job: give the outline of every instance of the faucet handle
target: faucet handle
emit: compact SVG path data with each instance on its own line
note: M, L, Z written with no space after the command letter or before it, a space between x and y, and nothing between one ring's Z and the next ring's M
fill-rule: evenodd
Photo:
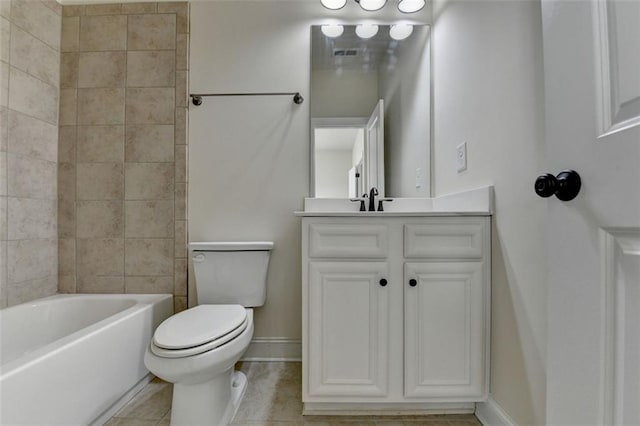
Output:
M349 200L352 202L360 202L359 212L360 211L366 211L365 204L366 199L366 195L360 198L353 198Z
M378 201L378 207L377 211L381 212L384 211L383 206L383 202L391 202L394 200L391 198L379 198Z

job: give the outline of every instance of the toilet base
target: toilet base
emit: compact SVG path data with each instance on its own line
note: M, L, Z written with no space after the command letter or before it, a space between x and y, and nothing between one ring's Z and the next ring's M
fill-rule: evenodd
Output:
M174 383L171 417L171 426L205 425L226 426L232 421L244 396L247 386L247 379L244 373L231 369L204 383L187 385Z

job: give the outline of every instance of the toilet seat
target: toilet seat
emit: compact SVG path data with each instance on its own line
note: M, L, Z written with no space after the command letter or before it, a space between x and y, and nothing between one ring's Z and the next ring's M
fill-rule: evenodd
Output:
M159 326L155 332L149 349L156 355L165 358L180 358L197 355L224 345L238 336L246 329L248 321L246 309L240 305L199 305L168 318Z

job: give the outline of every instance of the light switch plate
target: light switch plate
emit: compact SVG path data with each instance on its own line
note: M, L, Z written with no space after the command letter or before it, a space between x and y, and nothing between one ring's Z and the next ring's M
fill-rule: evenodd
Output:
M457 172L459 173L467 170L467 145L466 141L456 147L456 164Z

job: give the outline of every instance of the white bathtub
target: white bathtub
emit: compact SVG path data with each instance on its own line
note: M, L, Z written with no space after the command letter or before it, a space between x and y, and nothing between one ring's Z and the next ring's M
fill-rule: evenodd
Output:
M0 425L77 425L103 422L124 400L125 395L148 381L148 373L143 362L144 352L156 327L173 313L172 295L58 295L0 310Z

